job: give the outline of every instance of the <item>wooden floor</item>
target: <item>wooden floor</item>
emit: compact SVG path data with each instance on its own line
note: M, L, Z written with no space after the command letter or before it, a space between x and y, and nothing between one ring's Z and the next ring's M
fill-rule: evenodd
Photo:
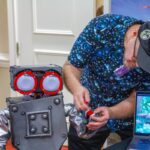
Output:
M11 141L8 141L6 148L6 150L16 150L16 149L12 147ZM68 148L66 147L64 147L60 150L68 150Z

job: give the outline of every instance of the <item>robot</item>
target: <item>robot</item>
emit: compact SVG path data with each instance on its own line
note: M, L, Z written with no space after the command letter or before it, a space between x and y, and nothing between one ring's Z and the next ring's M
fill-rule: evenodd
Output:
M65 117L69 117L70 123L75 127L77 134L80 138L87 139L91 138L98 130L94 131L88 130L86 125L87 125L89 121L94 121L90 119L91 115L99 116L99 114L94 114L94 110L90 109L86 111L81 111L77 110L74 104L65 104L64 106L63 100L62 87L63 89L62 72L62 68L56 65L51 65L47 66L10 66L10 85L12 89L18 92L24 96L16 97L10 97L6 98L7 108L3 110L0 110L0 149L5 150L7 141L11 136L13 146L18 150L59 150L67 137L67 125Z
M7 105L7 109L1 110L0 115L0 145L1 149L5 150L6 140L11 136L13 146L18 150L59 150L67 137L67 126L65 116L63 97L62 90L63 86L62 75L62 70L60 66L54 65L50 65L46 66L10 66L10 78L11 80L10 85L12 89L22 94L24 96L14 97L9 97L6 99Z

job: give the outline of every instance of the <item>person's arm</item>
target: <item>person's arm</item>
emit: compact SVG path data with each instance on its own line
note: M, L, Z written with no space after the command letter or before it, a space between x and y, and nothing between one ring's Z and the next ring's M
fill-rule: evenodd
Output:
M91 122L86 126L91 130L95 130L99 128L104 126L108 121L110 119L123 119L132 117L134 113L135 107L135 91L133 91L128 98L116 105L111 107L103 107L103 106L98 108L94 111L95 115L97 113L101 114L99 115L101 116L97 117L92 116L91 118L96 122Z
M111 19L115 17L114 15L105 15L98 17L91 20L81 33L75 42L68 57L68 62L66 62L63 68L64 74L64 78L67 88L70 90L74 97L74 102L77 108L80 109L85 110L87 109L87 105L84 104L84 100L85 101L89 102L90 100L89 91L84 87L80 84L80 77L82 70L78 68L85 68L91 61L93 54L97 52L96 50L97 44L101 44L101 36L98 38L97 34L98 35L104 34L104 30L106 30L106 27L109 26L110 22L109 19Z
M114 106L109 108L110 114L110 119L122 119L132 117L134 113L135 107L135 91L133 91L128 98L118 104Z
M77 68L72 65L67 61L66 61L63 67L64 79L65 84L69 91L73 94L77 88L77 87L81 86L80 81L80 77L82 70L78 68Z
M86 100L87 104L90 100L89 91L85 87L84 88L80 82L80 78L82 71L85 67L85 66L89 64L93 53L95 52L95 47L96 45L95 40L96 42L95 35L96 30L95 28L97 20L96 18L93 18L80 34L78 38L76 40L73 46L66 62L63 67L64 79L66 86L73 95L74 100L74 104L75 104L77 109L81 110L85 110L88 109L88 105L86 104L85 103Z
M80 80L80 76L82 71L83 70L75 67L67 61L66 62L63 67L64 79L65 84L69 91L73 94L74 102L77 108L77 109L81 110L85 110L89 108L88 107L86 103L85 105L85 101L88 102L90 101L90 98L89 93L87 89L81 85Z

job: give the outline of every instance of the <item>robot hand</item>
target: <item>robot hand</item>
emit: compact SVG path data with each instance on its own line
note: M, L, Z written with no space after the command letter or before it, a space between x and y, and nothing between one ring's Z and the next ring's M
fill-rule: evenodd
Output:
M9 122L9 111L6 109L2 109L4 110L0 110L0 150L5 150L6 143L9 137L10 137Z

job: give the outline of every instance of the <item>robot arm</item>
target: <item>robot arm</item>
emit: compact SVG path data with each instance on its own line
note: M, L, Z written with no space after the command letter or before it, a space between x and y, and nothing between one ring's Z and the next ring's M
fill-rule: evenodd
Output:
M2 109L4 110L0 110L0 149L5 150L6 143L10 136L10 132L9 121L9 113L8 109Z

